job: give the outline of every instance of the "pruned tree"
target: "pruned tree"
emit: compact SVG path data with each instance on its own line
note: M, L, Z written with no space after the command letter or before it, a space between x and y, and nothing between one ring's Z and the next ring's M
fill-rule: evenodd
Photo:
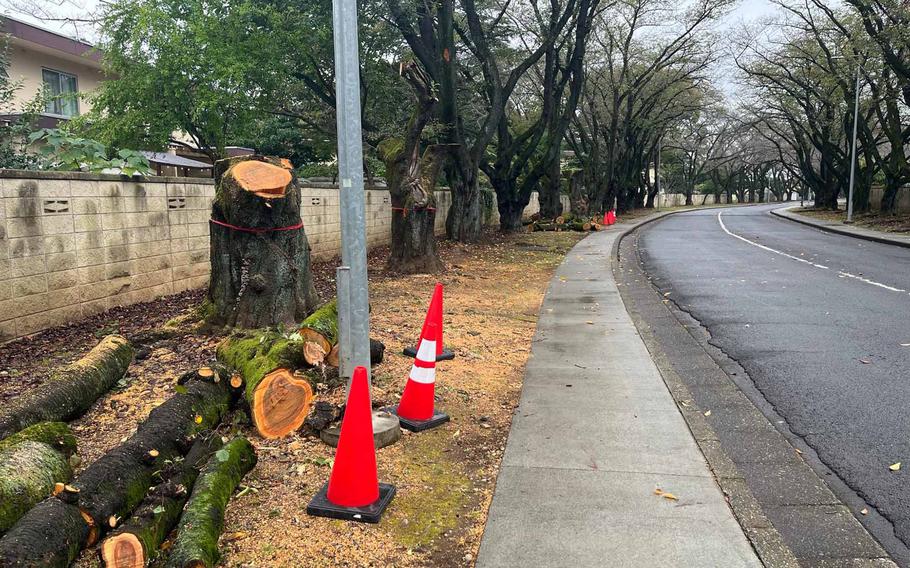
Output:
M435 235L436 202L434 190L443 161L451 147L439 144L431 145L421 154L421 136L426 126L430 121L438 101L432 80L415 61L402 66L402 74L411 86L414 93L416 104L413 115L407 125L404 138L389 138L379 144L379 153L385 164L393 214L392 219L392 239L387 267L392 270L405 273L429 273L441 271L443 265L436 251Z

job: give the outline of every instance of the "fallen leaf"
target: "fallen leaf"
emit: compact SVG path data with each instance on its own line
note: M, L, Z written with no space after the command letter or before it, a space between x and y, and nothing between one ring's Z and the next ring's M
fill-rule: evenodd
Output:
M871 362L870 360L866 359L860 359L860 362L864 364L870 364Z
M586 324L593 325L594 323L595 322L588 320L590 321L586 321Z
M889 470L894 471L899 471L901 468L901 462L897 462L889 466Z
M704 416L706 416L706 417L711 415L712 414L710 410L709 410L705 412L704 411Z
M677 497L671 493L665 492L661 495L664 498L669 500L678 501L678 497Z
M798 448L795 448L796 453L802 455L803 452Z
M863 515L867 515L868 513L868 509L864 508L859 512Z
M672 294L670 293L672 292L667 292L662 295L665 297L666 297Z

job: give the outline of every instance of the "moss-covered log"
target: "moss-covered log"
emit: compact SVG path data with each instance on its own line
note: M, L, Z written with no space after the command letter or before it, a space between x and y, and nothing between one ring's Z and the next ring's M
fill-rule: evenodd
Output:
M76 451L76 441L66 424L57 422L36 424L0 442L0 535L4 534L22 516L38 503L50 495L56 484L68 482L73 477L68 458Z
M220 362L239 373L243 378L246 400L249 405L252 420L261 436L272 439L279 438L299 429L308 414L313 395L311 380L316 381L317 377L300 377L294 375L294 370L308 366L303 357L303 341L295 339L290 339L275 331L263 331L254 334L234 336L223 341L217 348L217 356Z
M338 322L337 299L333 299L321 306L303 321L300 326L299 332L305 343L309 342L317 345L322 350L322 357L311 357L305 350L305 360L311 365L321 364L338 340Z
M83 358L54 372L46 382L7 403L0 412L0 439L5 438L31 425L48 421L65 421L75 418L87 411L94 402L116 384L125 374L133 356L133 348L123 336L111 335L106 337Z
M157 553L158 549L172 529L176 526L201 468L222 445L220 436L207 435L196 441L184 460L172 460L159 475L163 481L151 489L146 497L127 522L119 527L101 546L102 560L106 568L143 568Z
M177 529L177 533L166 564L166 568L209 568L215 566L219 559L218 541L223 528L225 508L241 480L256 465L256 455L250 442L244 438L235 438L210 458L198 478Z
M300 190L292 175L278 159L255 156L244 156L218 161L215 166L216 193L212 209L212 223L210 236L211 258L211 275L208 293L208 323L245 328L255 328L297 323L316 307L317 299L311 276L309 246L301 221Z
M217 383L201 380L190 380L179 392L152 411L133 436L91 464L73 480L69 488L53 498L74 506L83 518L83 526L76 530L69 521L73 511L67 508L34 508L21 518L0 541L0 566L6 567L2 559L19 558L19 563L11 566L68 566L74 559L80 548L73 548L72 543L78 541L81 547L93 545L102 534L123 519L142 501L153 481L153 473L161 469L165 461L188 451L199 433L217 425L228 411L232 398L231 387L223 381ZM39 537L43 542L32 542Z

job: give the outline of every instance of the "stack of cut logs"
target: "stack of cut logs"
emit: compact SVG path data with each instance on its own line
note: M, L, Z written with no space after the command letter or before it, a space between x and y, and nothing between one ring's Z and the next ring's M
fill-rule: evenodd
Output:
M225 439L217 432L224 418L239 409L248 410L260 435L276 439L299 429L309 413L315 385L337 381L339 373L329 365L337 362L337 312L334 300L319 308L293 331L251 330L233 333L217 347L217 358L209 365L183 374L176 383L174 395L154 409L129 438L74 475L76 441L66 422L79 417L126 375L135 350L123 336L109 335L81 359L54 372L45 383L0 408L0 567L68 567L84 549L98 544L106 568L143 567L154 557L165 567L212 567L219 561L218 543L227 503L245 475L256 465L254 447L244 438ZM381 361L384 345L371 341L372 363Z
M534 214L525 224L527 232L548 231L577 231L581 232L598 231L602 228L601 220L596 217L589 218L567 214L559 216L553 219L544 219L540 218L539 214Z

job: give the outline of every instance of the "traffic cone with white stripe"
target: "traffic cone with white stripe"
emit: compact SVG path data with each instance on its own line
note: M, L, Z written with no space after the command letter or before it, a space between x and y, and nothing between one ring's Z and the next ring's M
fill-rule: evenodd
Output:
M414 432L418 432L433 428L449 421L449 416L444 413L436 411L434 407L436 361L438 328L434 322L430 322L426 327L422 335L414 362L404 391L398 406L388 410L398 416L402 427Z
M378 482L375 449L372 426L372 413L366 368L359 366L354 370L330 479L313 498L306 508L309 515L365 522L376 523L395 494L395 486Z
M434 291L421 332L421 336L418 340L418 344L425 335L427 331L427 327L431 322L437 324L436 356L435 361L453 360L455 356L453 352L444 348L443 339L443 324L442 320L443 308L443 285L437 282L435 286ZM418 350L414 347L406 347L403 351L404 355L410 357L416 357Z

